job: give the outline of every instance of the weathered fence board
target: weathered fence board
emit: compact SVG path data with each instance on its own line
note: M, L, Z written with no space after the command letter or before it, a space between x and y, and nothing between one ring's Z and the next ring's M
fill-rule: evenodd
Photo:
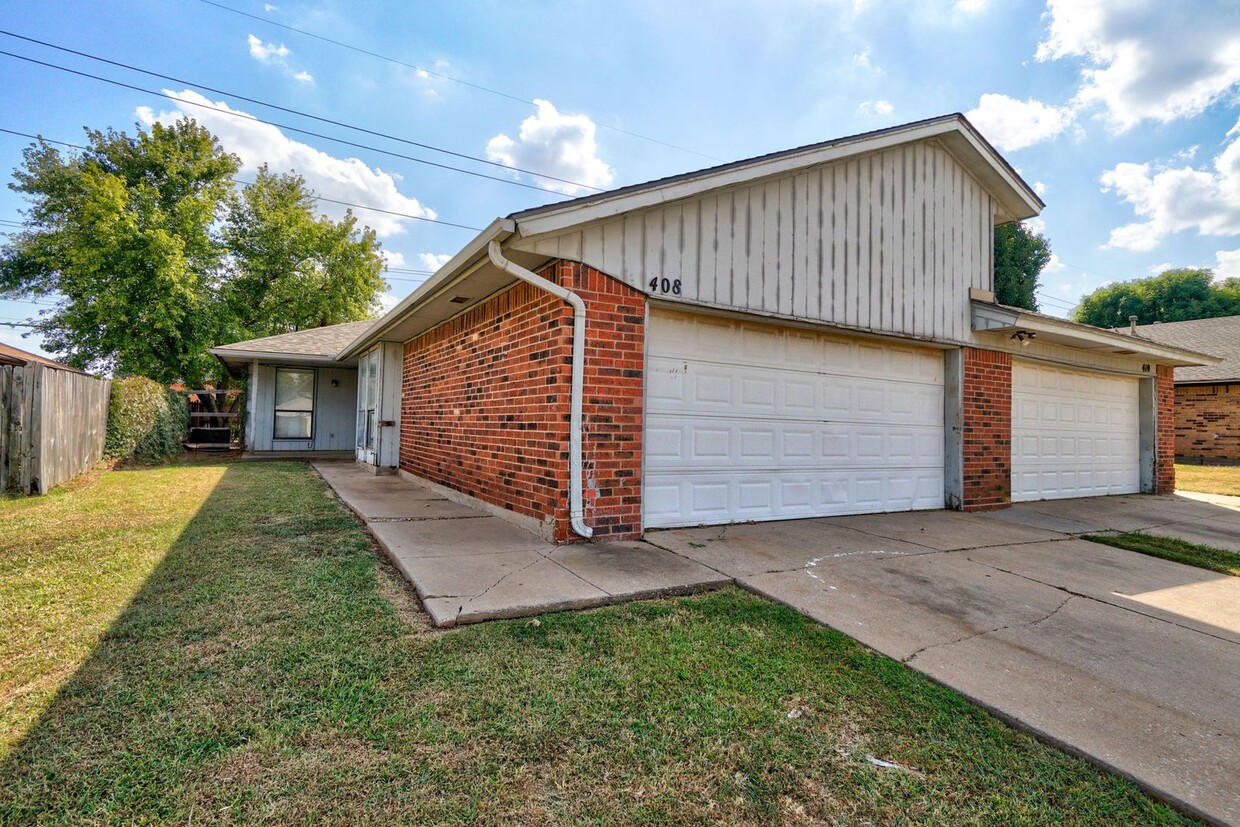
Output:
M15 488L25 493L42 494L84 472L102 458L105 440L110 381L39 364L0 367L0 491Z

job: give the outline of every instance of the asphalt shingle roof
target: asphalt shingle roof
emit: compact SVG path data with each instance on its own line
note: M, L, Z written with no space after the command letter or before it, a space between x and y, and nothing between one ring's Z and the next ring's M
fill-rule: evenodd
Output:
M1175 382L1240 382L1240 315L1179 322L1144 325L1137 327L1137 335L1160 344L1169 345L1220 357L1223 361L1214 365L1191 367L1176 367L1175 372Z
M235 351L314 356L332 358L372 324L373 320L365 320L321 327L272 336L242 341L216 347L216 351Z

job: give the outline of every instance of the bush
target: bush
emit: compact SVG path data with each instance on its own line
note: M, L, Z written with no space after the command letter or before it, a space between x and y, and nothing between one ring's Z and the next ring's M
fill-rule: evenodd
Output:
M106 458L121 461L159 462L181 452L186 433L188 416L184 402L179 395L152 380L140 377L113 379L109 409L105 453Z

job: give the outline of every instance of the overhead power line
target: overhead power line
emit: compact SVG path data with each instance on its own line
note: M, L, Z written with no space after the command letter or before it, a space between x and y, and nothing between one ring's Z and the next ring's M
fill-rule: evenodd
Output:
M272 26L286 30L381 60L421 72L434 77L513 101L533 106L538 106L533 100L468 81L376 52L286 24L281 23L210 0L199 0L204 4ZM604 123L597 123L598 127L663 146L720 163L722 159L665 141Z
M276 127L287 131L385 155L433 167L541 192L559 193L540 186L449 165L335 137L243 113L178 97L166 92L153 90L11 52L0 50L1 55L123 88L168 99L180 104L187 104L234 117Z
M481 229L476 227L389 210L372 206L330 199L316 195L310 195L314 200L329 203L386 214L398 217L477 232ZM79 150L88 150L84 146L67 142L48 139L41 136L0 127L0 133L8 134L33 140L41 140L46 142ZM230 179L235 183L243 185L249 185L254 183L240 179Z
M599 188L552 175L510 165L424 143L294 109L192 81L163 74L81 51L0 29L0 34L17 39L152 77L208 91L217 94L324 123L463 159L585 189L603 191Z

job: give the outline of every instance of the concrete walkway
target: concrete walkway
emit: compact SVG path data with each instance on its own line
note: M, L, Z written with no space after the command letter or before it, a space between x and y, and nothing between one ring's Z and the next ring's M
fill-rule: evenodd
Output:
M1134 496L1026 504L982 515L935 511L650 532L649 541L720 571L751 591L786 604L955 689L1004 718L1134 780L1153 793L1214 823L1240 825L1240 579L1080 540L1075 533L1142 530L1233 548L1240 543L1240 510L1190 498Z
M312 465L347 506L360 516L385 552L413 585L436 626L446 627L492 619L519 617L555 611L585 608L638 599L693 593L729 584L731 578L699 563L645 543L600 544L556 547L497 517L450 500L401 476L372 476L355 463L321 462Z

